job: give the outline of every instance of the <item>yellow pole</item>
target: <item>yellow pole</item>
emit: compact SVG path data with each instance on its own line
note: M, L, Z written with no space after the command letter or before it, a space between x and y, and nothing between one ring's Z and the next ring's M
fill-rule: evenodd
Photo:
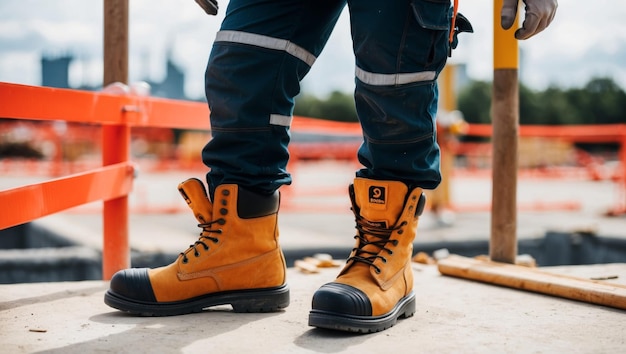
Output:
M448 112L453 111L457 109L456 104L456 94L455 90L456 74L456 65L452 64L447 64L443 69L439 76L442 84L442 107L443 111Z
M430 207L435 214L440 215L446 208L450 207L450 178L454 163L454 156L449 142L452 137L448 135L451 133L445 128L441 129L438 123L437 136L437 141L440 146L440 170L442 178L440 185L429 193L428 198L430 201ZM448 114L457 109L456 105L455 76L456 66L452 64L447 64L443 69L439 76L439 80L441 91L441 105L440 110L442 114Z
M518 26L517 19L510 30L503 30L500 24L500 11L504 0L494 0L493 18L494 38L493 48L494 56L494 71L492 105L492 116L493 134L492 138L493 150L492 177L492 206L491 215L490 258L494 261L514 264L517 253L517 242L516 238L517 222L516 196L517 190L517 167L518 161L517 154L519 119L518 59L518 43L514 36L514 32Z

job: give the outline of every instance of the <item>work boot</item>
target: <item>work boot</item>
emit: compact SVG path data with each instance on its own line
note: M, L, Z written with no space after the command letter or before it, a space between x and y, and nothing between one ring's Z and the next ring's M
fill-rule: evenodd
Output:
M394 325L398 319L412 316L415 311L415 295L413 291L413 275L411 265L412 252L418 217L422 212L425 202L425 197L420 188L409 190L405 183L394 181L383 181L357 178L349 189L352 207L356 220L356 245L353 249L344 268L333 282L325 284L314 294L309 319L309 326L346 331L368 333L381 331Z
M268 312L287 307L289 303L289 290L286 284L285 260L278 243L277 215L279 207L279 192L269 196L257 194L231 184L220 185L215 190L213 202L209 200L203 183L197 179L189 179L177 187L192 210L202 229L199 239L179 256L172 264L155 269L133 268L117 272L112 278L109 289L105 295L105 303L117 309L139 315L150 316L176 315L199 312L206 308L218 305L230 304L235 312Z

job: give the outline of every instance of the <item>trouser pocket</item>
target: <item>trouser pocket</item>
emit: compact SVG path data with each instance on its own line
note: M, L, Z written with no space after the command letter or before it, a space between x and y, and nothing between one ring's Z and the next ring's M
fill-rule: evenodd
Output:
M407 45L422 48L415 60L424 65L424 67L440 71L445 64L449 50L449 37L450 25L452 14L451 2L448 0L412 0L411 5L412 13L417 23L417 27L414 32L409 31L407 41Z

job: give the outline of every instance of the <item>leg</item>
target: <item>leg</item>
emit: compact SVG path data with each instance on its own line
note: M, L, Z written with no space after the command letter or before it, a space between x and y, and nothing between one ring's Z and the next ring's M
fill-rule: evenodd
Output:
M206 74L206 93L211 112L212 138L203 150L203 162L211 168L207 178L211 189L221 183L233 183L263 193L272 193L281 185L291 183L291 178L286 169L288 158L289 129L295 96L300 92L299 82L307 73L324 46L345 4L345 0L294 0L273 2L267 1L248 0L230 2L226 17L213 48Z
M289 176L285 170L288 156L289 127L294 97L299 92L299 81L307 72L324 45L343 7L344 1L287 0L279 1L251 0L231 0L221 30L217 36L206 73L206 92L210 107L213 138L203 150L203 160L211 169L208 175L209 194L199 179L191 179L179 184L179 191L190 207L202 230L199 239L168 266L152 269L127 269L114 274L104 301L112 307L135 314L158 316L199 312L214 305L231 304L235 312L254 312L273 311L289 305L289 290L286 284L285 261L278 240L278 186L289 182Z
M364 133L364 141L358 153L359 161L366 167L358 172L358 177L398 180L410 185L431 189L437 186L440 180L439 169L439 150L436 141L435 119L438 93L436 79L446 62L448 46L447 37L451 13L449 0L430 1L418 0L405 0L380 4L381 15L357 1L350 5L354 46L357 67L355 99L358 114Z
M411 261L417 222L425 203L422 188L435 188L440 181L439 166L439 150L436 143L435 118L437 103L436 79L447 58L447 37L451 13L449 0L401 0L391 2L349 1L353 39L357 65L355 99L364 134L364 141L358 153L360 162L364 165L349 190L357 225L356 244L344 268L334 282L322 286L314 295L309 320L311 326L357 332L377 332L393 326L399 318L412 316L415 310Z

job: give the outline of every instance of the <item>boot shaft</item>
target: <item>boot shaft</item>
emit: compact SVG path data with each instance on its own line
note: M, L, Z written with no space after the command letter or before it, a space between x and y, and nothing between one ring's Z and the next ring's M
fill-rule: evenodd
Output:
M356 245L351 254L346 266L340 275L350 272L364 273L370 273L380 287L384 289L391 286L395 279L400 276L412 256L413 246L419 216L422 212L425 204L425 197L421 188L410 190L404 183L396 181L383 181L360 178L356 178L349 190L356 221Z
M278 234L277 215L279 207L279 192L267 196L248 191L235 185L229 184L221 185L216 188L212 202L209 198L202 182L197 179L189 179L179 185L179 191L192 210L202 229L201 238L208 248L201 244L199 249L195 247L183 252L187 259L190 253L194 256L199 252L214 254L221 254L224 262L235 262L262 254L278 248ZM207 258L207 262L214 262L213 257L201 257Z
M225 218L231 210L235 211L240 219L248 219L266 216L278 213L280 201L278 192L268 195L257 194L235 185L222 185L217 187L212 199L218 199L214 216L213 203L207 194L204 184L199 179L191 178L179 184L178 189L183 198L187 203L196 218L201 224ZM233 205L232 201L233 199L237 201ZM235 192L231 192L234 188Z

